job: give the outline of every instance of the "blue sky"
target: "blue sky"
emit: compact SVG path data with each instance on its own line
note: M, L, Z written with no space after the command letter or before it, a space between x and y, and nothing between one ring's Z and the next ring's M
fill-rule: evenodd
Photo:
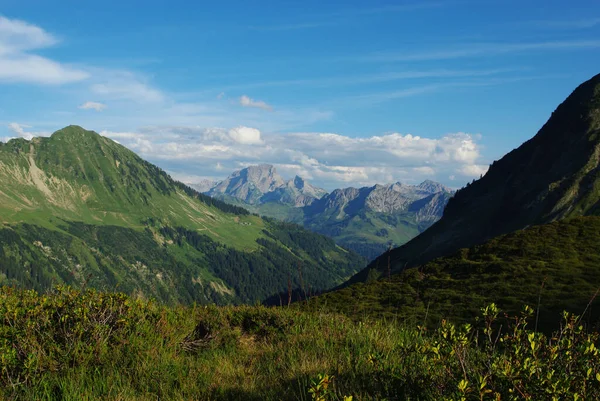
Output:
M413 183L432 178L456 188L485 172L489 163L534 135L558 104L580 83L600 72L600 4L596 1L410 1L278 2L112 2L3 0L0 15L0 138L46 135L69 124L81 125L117 140L186 182L222 178L235 169L251 164L274 163L285 178L299 174L328 189L396 181Z

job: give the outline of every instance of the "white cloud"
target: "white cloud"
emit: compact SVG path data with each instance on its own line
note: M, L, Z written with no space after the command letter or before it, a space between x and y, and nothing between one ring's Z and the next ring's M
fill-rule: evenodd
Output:
M25 130L28 128L32 128L31 126L23 124L19 124L14 122L8 124L9 130L17 136L15 137L23 138L27 140L31 140L35 137L43 136L47 136L50 134L46 132L29 132ZM10 137L6 139L11 139Z
M228 132L230 137L236 142L240 144L249 145L253 145L262 144L261 134L258 129L240 126L232 129Z
M143 138L144 136L143 134L131 132L118 132L106 131L100 131L100 135L107 137L111 139L134 139Z
M115 99L131 101L139 103L145 103L160 102L164 100L164 95L157 89L153 88L144 82L140 81L139 78L129 73L123 73L103 80L102 82L93 84L91 88L92 93Z
M240 97L239 101L241 106L246 107L259 108L264 110L271 111L273 110L272 106L269 105L263 101L258 101L251 98L245 95L244 95Z
M457 170L463 175L469 177L473 177L478 178L486 173L490 166L486 165L468 164L463 166L462 166Z
M429 178L448 183L450 174L458 182L465 182L484 172L486 167L480 163L480 135L460 132L447 134L439 138L429 138L408 134L393 133L363 138L346 136L333 133L316 133L264 134L254 128L241 126L233 128L163 127L146 128L134 133L122 133L101 132L104 135L121 140L123 144L167 169L185 174L207 177L223 178L235 170L252 164L267 163L276 165L281 174L289 178L297 174L327 189L348 186L359 186L399 181L409 183L417 183Z
M51 46L57 43L58 39L41 28L23 21L0 17L0 81L10 83L62 84L84 80L89 77L89 73L83 70L60 63L38 55L32 54L31 51Z
M10 19L0 16L0 53L12 52L16 52L41 48L52 46L58 42L57 38L36 26L20 20L14 19Z
M89 101L88 101L77 107L81 109L87 110L92 109L99 112L104 110L107 106L105 104L97 102Z
M0 55L0 81L10 83L58 84L62 84L84 80L90 76L87 72L66 66L46 58L34 55L24 54L8 54L6 55Z

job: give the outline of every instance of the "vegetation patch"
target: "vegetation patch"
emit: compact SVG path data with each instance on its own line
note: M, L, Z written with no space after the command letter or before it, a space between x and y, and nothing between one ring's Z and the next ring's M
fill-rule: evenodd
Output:
M484 244L467 249L462 249L450 256L438 258L422 266L388 276L386 272L386 253L381 257L379 265L372 266L370 282L357 284L316 297L299 307L311 310L325 309L343 313L355 319L374 318L396 319L402 322L437 327L444 318L457 322L471 322L485 305L495 301L504 310L511 314L519 313L525 304L536 308L536 320L538 327L549 332L557 328L563 310L581 314L585 312L585 322L590 326L596 326L600 317L600 311L592 307L600 286L600 217L581 217L533 227L493 239Z
M59 286L48 294L2 287L0 293L0 398L16 400L145 400L150 399L173 400L205 399L218 400L408 400L590 400L600 398L600 360L598 352L598 332L586 332L580 317L564 314L560 330L549 336L531 330L527 323L535 312L530 308L498 325L499 310L494 304L484 308L477 323L458 325L444 321L434 330L382 322L355 322L340 315L304 312L290 308L193 306L189 307L169 307L150 301L135 300L122 294L75 290Z

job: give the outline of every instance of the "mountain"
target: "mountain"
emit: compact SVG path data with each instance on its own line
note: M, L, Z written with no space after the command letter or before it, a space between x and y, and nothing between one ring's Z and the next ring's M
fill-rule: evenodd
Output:
M413 238L440 218L446 204L454 192L441 184L428 180L416 186L399 183L369 187L337 189L329 193L322 189L315 187L299 176L287 181L277 174L276 169L271 165L251 166L235 172L225 180L218 183L204 193L228 203L246 208L254 213L300 224L312 231L332 237L340 245L356 252L370 260L384 252L391 245L400 245Z
M286 289L290 280L294 288L305 286L314 289L324 289L343 281L356 271L364 262L359 256L340 248L330 239L308 232L297 226L259 218L246 210L215 200L171 179L166 173L110 139L76 126L70 126L56 132L50 138L14 139L0 145L0 283L42 290L59 283L122 291L142 297L151 296L166 302L232 303L261 301Z
M203 179L187 185L191 186L190 187L201 193L203 193L208 191L214 187L220 182L208 179Z
M377 260L350 281L354 282L366 280L371 269L386 265L389 256L392 271L396 272L408 267L419 265L440 256L451 254L459 249L472 246L494 237L533 225L546 223L573 216L597 215L600 210L600 74L582 84L554 111L549 119L535 136L491 165L485 176L457 192L449 202L441 219L421 235Z
M275 166L264 164L255 166L251 166L237 171L205 192L210 196L223 199L229 199L234 198L250 205L258 205L269 202L278 202L296 207L308 205L325 194L325 190L313 186L298 176L286 182L277 172Z
M327 192L320 188L313 186L302 178L296 175L292 180L286 181L284 185L266 193L261 199L261 203L276 202L289 205L295 207L299 207L308 206L326 194Z
M424 230L441 217L445 206L452 195L452 190L439 184L430 186L428 182L415 186L398 183L387 185L377 185L370 187L337 189L308 206L303 208L303 221L295 220L310 230L330 236L340 245L353 250L370 259L376 257L393 244L403 244Z
M308 303L298 304L301 308L343 313L356 319L373 318L397 319L407 326L412 323L437 327L443 319L464 323L473 323L476 316L480 316L480 309L495 302L502 311L514 316L521 312L525 304L537 310L539 328L548 331L556 329L564 310L580 315L586 312L581 322L593 326L600 318L600 311L587 305L594 299L600 285L600 217L586 216L531 227L497 237L482 244L460 250L450 255L434 259L419 267L406 269L388 278L355 284L311 299ZM536 323L532 320L530 328L534 328Z

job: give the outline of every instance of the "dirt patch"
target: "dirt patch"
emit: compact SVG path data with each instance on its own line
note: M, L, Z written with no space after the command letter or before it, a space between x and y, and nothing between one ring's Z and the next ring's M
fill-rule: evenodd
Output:
M49 199L53 196L52 192L46 184L46 176L44 172L35 164L35 149L33 145L30 145L29 162L30 166L29 171L29 177L31 181L36 187L39 190Z
M210 283L210 287L216 292L222 295L228 294L228 295L232 296L234 295L234 291L223 284L219 282L214 281Z

